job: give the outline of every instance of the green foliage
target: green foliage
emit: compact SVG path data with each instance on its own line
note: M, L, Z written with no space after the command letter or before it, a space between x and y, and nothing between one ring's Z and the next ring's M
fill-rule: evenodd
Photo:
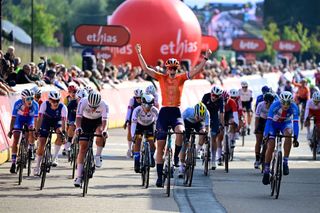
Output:
M275 50L273 48L273 43L278 40L280 39L278 26L277 25L276 23L269 23L269 24L266 29L265 28L262 32L263 38L265 42L267 47L266 48L265 55L270 57L272 61L275 57L275 53L276 54Z
M309 50L311 43L309 39L308 34L309 30L303 26L304 25L300 22L299 22L296 27L296 37L297 35L296 41L300 42L301 46L301 52L307 52Z

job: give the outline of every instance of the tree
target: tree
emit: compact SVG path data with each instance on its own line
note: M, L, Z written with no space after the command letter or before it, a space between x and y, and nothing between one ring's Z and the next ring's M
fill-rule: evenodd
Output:
M270 57L271 60L274 60L276 53L274 49L273 48L273 43L278 40L280 39L278 26L277 25L276 23L269 23L268 27L263 30L262 32L263 38L265 42L267 47L266 48L265 54Z
M317 54L318 56L320 53L320 27L317 27L317 29L315 33L312 33L309 39L310 41L310 46L309 50L313 57L314 58L315 58Z

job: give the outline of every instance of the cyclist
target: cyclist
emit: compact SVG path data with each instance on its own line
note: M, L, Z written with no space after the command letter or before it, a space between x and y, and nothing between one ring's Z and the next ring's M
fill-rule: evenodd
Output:
M47 138L49 134L50 129L52 126L57 134L57 138L55 142L53 161L52 166L56 167L58 164L58 154L64 138L66 128L67 108L64 104L60 102L61 96L59 92L55 91L50 91L47 101L43 102L40 108L39 112L39 116L36 129L37 133L40 137L38 141L38 145L36 157L36 166L34 169L34 175L39 175L40 162L41 162Z
M263 132L265 128L266 120L267 122L267 117L269 109L275 98L274 94L268 92L263 95L263 101L259 103L256 109L255 126L256 141L255 148L255 152L256 160L254 164L254 168L257 169L259 168L260 162L260 153L263 136Z
M218 150L218 153L222 153L221 146L218 147L217 135L219 134L220 130L220 126L224 126L224 105L222 97L223 89L219 86L216 85L212 87L211 92L204 95L202 99L202 103L204 103L208 110L210 115L210 123L211 145L211 160L212 170L216 170L216 153Z
M71 100L75 100L76 98L76 96L75 95L78 89L77 85L74 83L75 84L70 83L68 87L68 94L66 97L65 96L64 103L67 107L68 105Z
M237 130L235 134L235 138L236 140L239 139L239 132L240 128L244 127L245 129L246 123L246 122L244 118L243 112L242 103L240 99L239 92L237 89L232 89L229 91L231 99L233 99L237 105L238 114L239 120L239 125ZM236 144L232 144L233 146L230 148L234 148L234 146Z
M318 136L320 133L320 103L320 92L315 92L310 100L307 101L305 113L304 118L304 124L307 128L307 137L309 141L312 137L312 135L310 131L310 118L314 117L314 123L318 132ZM318 146L317 151L319 154L320 148L320 146Z
M245 123L249 124L247 126L247 134L250 135L250 130L252 115L252 108L253 94L252 90L248 89L248 84L246 81L242 81L241 84L242 89L239 89L240 98L242 103L242 105L244 112L246 114L247 122Z
M125 130L128 126L127 133L127 139L128 143L127 158L133 157L132 156L132 142L131 127L131 123L132 113L135 108L141 105L141 101L143 93L143 90L139 88L134 90L134 96L130 99L127 111L125 125L124 123L124 128Z
M256 110L259 103L264 101L264 94L267 94L265 93L270 92L270 88L269 87L265 85L265 87L264 85L261 89L262 95L261 93L258 97L257 95L255 106L255 110Z
M141 141L142 137L137 137L142 135L146 130L146 138L150 144L151 158L151 167L155 167L154 155L155 151L154 138L154 128L158 115L159 111L154 105L154 97L150 94L143 94L142 99L142 104L134 109L132 114L131 125L131 134L134 141L133 153L134 157L134 169L136 173L140 172L140 149Z
M74 134L75 128L76 115L77 109L78 104L82 98L84 98L88 96L87 91L84 89L78 89L75 95L75 99L71 100L68 104L67 107L68 111L67 128L67 141L65 144L64 151L66 155L67 150L69 153L71 144Z
M35 87L31 89L34 95L34 100L38 103L39 107L40 107L43 102L43 100L41 98L42 93L40 89L36 86Z
M210 116L208 111L205 105L201 102L199 102L193 107L186 108L182 115L184 122L186 134L186 140L190 140L190 135L191 129L193 129L197 132L202 133L208 132L209 130L209 126ZM183 144L183 149L180 154L180 162L179 173L179 177L182 178L185 170L185 158L186 144ZM200 134L198 143L201 147L203 145L205 141L204 140L205 136Z
M145 93L153 95L154 99L154 106L159 109L159 99L158 94L155 87L153 86L155 85L150 85L146 88Z
M275 139L274 135L279 131L285 136L289 136L294 135L294 139L293 143L295 148L300 145L297 140L299 135L299 111L298 107L294 102L292 93L285 91L279 95L280 100L272 103L269 110L266 125L264 131L264 137L269 137L267 144L267 149L265 155L265 160L264 173L262 181L265 186L270 183L269 177L270 169L270 164L275 147ZM286 138L284 142L284 147L283 170L283 175L288 175L289 173L288 160L291 148L292 142L291 138Z
M183 122L181 114L179 107L180 105L184 82L202 71L212 51L208 50L207 49L206 54L200 64L194 68L189 72L177 74L180 64L176 59L172 58L168 59L165 64L166 68L166 74L159 73L155 70L147 66L147 65L141 53L141 48L140 44L136 44L135 48L139 59L140 64L143 70L149 75L159 81L161 91L162 99L162 108L160 109L159 116L156 126L159 133L157 136L157 170L158 178L156 183L157 187L162 187L163 160L162 156L163 156L164 147L166 143L167 134L163 133L168 131L168 127L171 126L175 132L182 133L184 130ZM174 155L174 163L177 168L179 161L179 155L182 145L183 136L180 134L176 134L176 143Z
M105 142L106 138L108 138L108 132L107 132L109 112L109 107L105 101L101 99L100 93L96 91L92 91L87 97L81 99L79 103L77 108L76 119L76 132L79 136L79 146L80 144L79 153L77 159L77 176L74 182L74 187L80 187L82 182L83 172L84 159L86 152L88 148L88 141L89 139L88 134L96 133L104 136L96 138L97 152L96 150L95 163L96 167L100 168L102 165L102 159L101 155Z
M21 93L21 99L17 100L14 105L10 125L10 130L7 136L10 138L14 136L13 140L12 149L12 164L10 169L10 173L16 173L16 163L17 151L17 147L22 129L24 124L26 124L29 130L34 130L34 124L35 120L38 116L38 111L39 107L36 101L33 100L33 93L28 89L24 89ZM33 134L27 132L27 137L26 139L29 145L29 148L33 156L34 145L34 139ZM34 158L32 155L31 158Z

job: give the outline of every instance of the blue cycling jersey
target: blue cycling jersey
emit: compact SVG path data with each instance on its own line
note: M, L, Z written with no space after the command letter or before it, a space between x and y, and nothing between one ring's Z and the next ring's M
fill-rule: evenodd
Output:
M187 120L192 123L204 122L205 126L209 126L209 125L210 118L209 113L207 109L206 112L204 120L200 121L198 121L195 119L194 112L194 108L192 107L187 108L183 113L182 116L184 120Z
M14 124L14 128L17 129L22 129L23 125L23 124L27 124L28 126L32 126L34 123L34 117L38 117L39 106L37 102L33 100L31 106L29 107L25 106L23 101L24 100L20 99L19 100L15 102L12 113L12 116L17 118L16 119Z
M275 101L270 107L268 114L266 125L264 132L264 136L266 136L271 132L275 133L274 128L284 130L283 126L284 127L288 127L289 129L292 125L292 121L293 123L293 132L295 137L298 138L299 132L299 110L298 106L294 103L291 103L290 107L285 112L282 108L281 103L280 101Z

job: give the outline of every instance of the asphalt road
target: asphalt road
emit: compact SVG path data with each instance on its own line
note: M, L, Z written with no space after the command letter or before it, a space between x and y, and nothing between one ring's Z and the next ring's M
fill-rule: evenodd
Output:
M300 138L300 147L292 150L292 156L289 162L290 175L283 178L279 200L270 197L270 187L261 184L262 176L259 171L253 169L254 155L254 139L252 135L246 138L245 147L237 145L235 151L235 159L230 165L230 172L226 174L223 167L219 167L214 171L210 171L209 177L204 177L200 159L197 163L192 187L184 187L181 179L175 178L171 197L167 199L164 189L155 187L155 170L152 168L150 186L147 190L141 186L140 175L133 172L133 161L125 158L126 150L125 131L121 129L112 129L106 147L103 152L103 167L96 170L94 176L89 185L88 194L85 198L81 197L81 190L73 187L73 181L71 177L71 167L63 157L61 157L59 167L52 169L48 175L45 187L41 192L39 188L41 179L34 177L25 177L21 186L17 185L18 176L9 173L10 162L0 166L0 212L41 212L141 212L266 212L274 211L279 212L319 212L320 186L320 161L312 161L310 149L308 147L303 132Z

